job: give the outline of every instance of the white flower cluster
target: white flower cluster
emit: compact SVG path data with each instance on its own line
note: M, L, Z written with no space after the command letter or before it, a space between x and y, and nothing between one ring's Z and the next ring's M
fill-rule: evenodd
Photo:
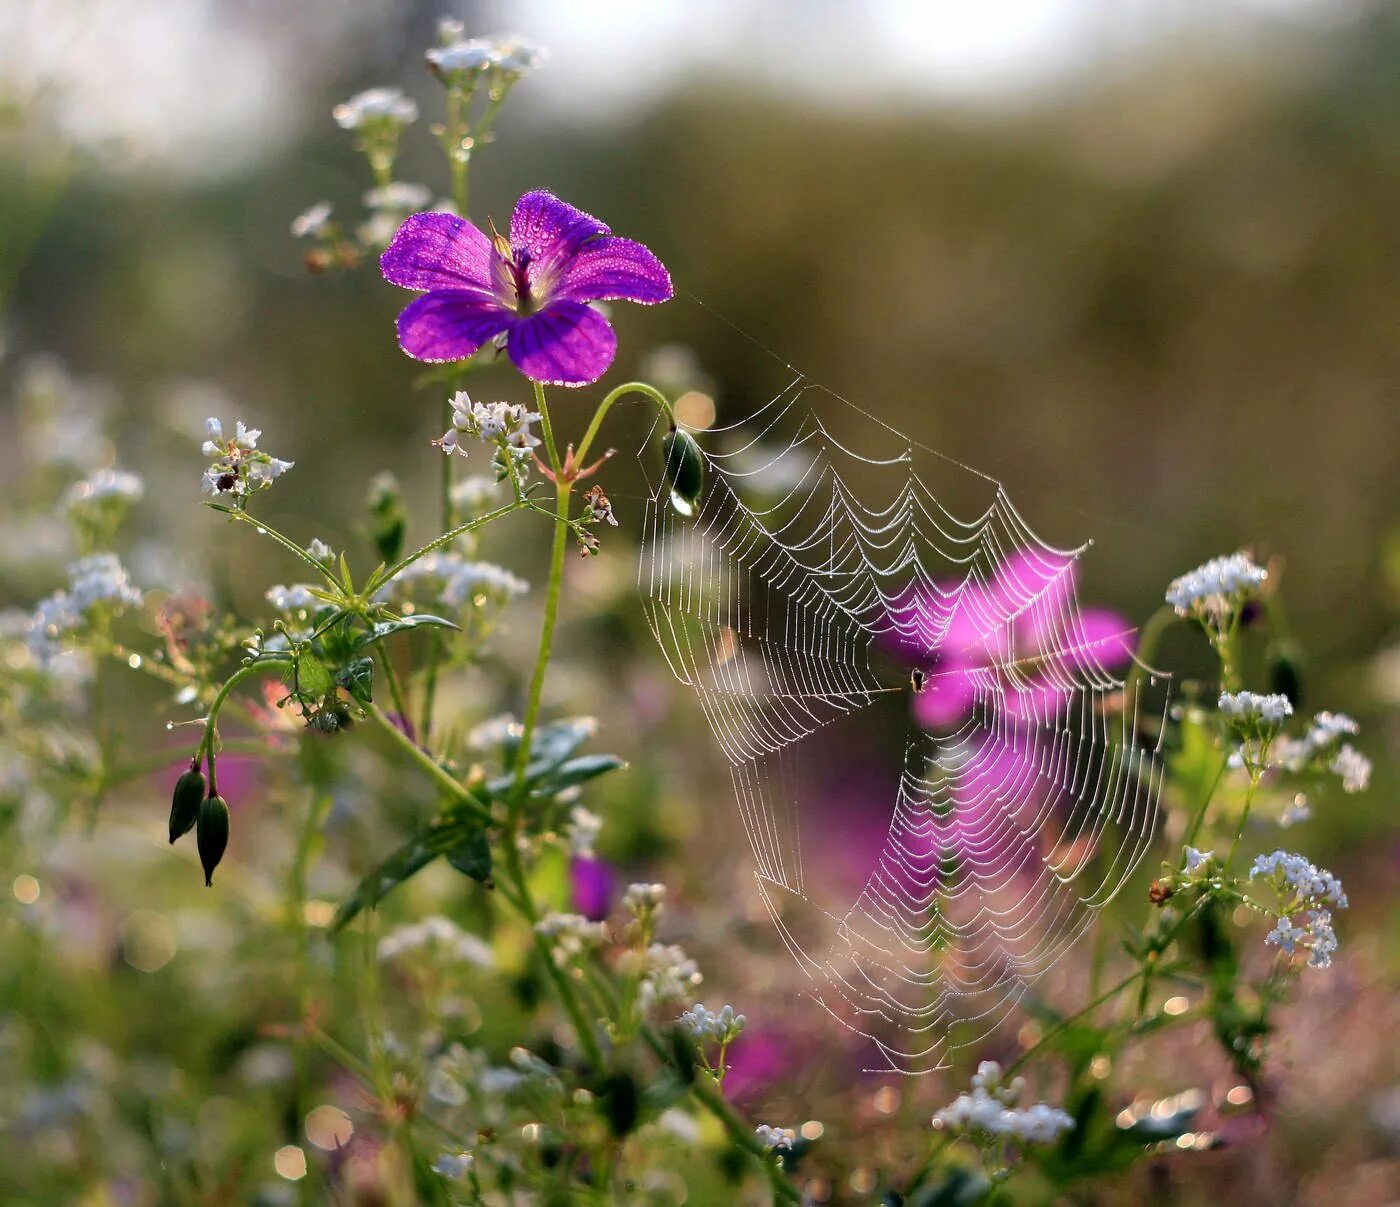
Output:
M434 443L446 454L459 453L464 457L468 454L463 442L464 437L476 438L497 449L492 464L496 468L498 481L513 472L520 478L525 476L532 451L541 441L530 429L530 425L541 418L540 414L530 410L523 404L513 404L502 401L487 403L473 402L465 391L459 391L451 401L453 412L452 427Z
M72 485L66 494L65 501L70 510L75 511L113 501L128 503L139 501L144 496L144 482L137 473L110 468L103 468L95 471L87 478Z
M1165 598L1181 617L1191 616L1221 627L1239 605L1255 594L1267 579L1267 570L1257 565L1247 553L1241 552L1211 560L1172 581L1169 585Z
M312 584L294 583L290 585L275 584L265 592L266 601L277 611L287 613L307 612L312 611L318 606L319 602L312 592Z
M462 23L446 18L439 24L439 35L444 45L429 49L425 56L430 68L441 78L455 83L463 78L494 70L512 82L539 66L545 57L545 51L540 47L518 36L465 38Z
M1372 769L1371 761L1343 739L1359 732L1359 724L1348 715L1323 711L1315 715L1308 731L1302 738L1281 738L1274 749L1275 758L1280 765L1293 772L1300 772L1312 768L1324 768L1341 778L1344 792L1353 793L1363 791L1368 787Z
M240 498L266 487L294 466L294 462L281 460L257 449L257 442L262 434L260 430L248 428L241 420L237 422L234 434L226 439L220 419L213 417L206 420L206 438L202 446L202 453L213 461L204 471L202 488L206 494L231 494Z
M1233 692L1225 692L1220 695L1218 705L1220 712L1234 723L1241 730L1252 733L1279 727L1293 712L1291 703L1284 694L1260 694L1248 691Z
M448 918L434 915L414 924L396 927L380 939L377 950L380 961L390 961L410 953L426 949L436 958L442 956L481 968L491 968L495 962L494 955L489 945L477 936L463 930Z
M602 826L602 819L582 805L575 805L571 810L567 831L571 854L576 857L591 858L595 855L594 847Z
M1338 946L1331 915L1331 908L1347 909L1348 899L1339 880L1331 873L1314 865L1303 856L1279 851L1257 857L1250 870L1250 879L1270 879L1279 891L1282 902L1282 914L1264 941L1291 955L1301 951L1308 952L1308 966L1316 968L1329 968Z
M329 545L319 538L314 538L307 547L306 552L316 561L329 566L335 561L336 554Z
M1250 868L1249 879L1272 879L1281 890L1288 889L1295 899L1294 908L1313 905L1347 908L1348 899L1338 878L1329 871L1317 867L1301 855L1277 850L1270 854L1258 856Z
M1305 950L1308 955L1308 966L1323 969L1330 967L1338 945L1330 911L1325 909L1314 909L1279 918L1273 928L1265 937L1266 944L1279 947L1284 953L1291 955Z
M472 515L481 513L498 498L500 485L499 481L493 477L485 475L469 475L453 484L451 494L452 503L459 511Z
M641 975L639 998L644 1009L656 1003L677 1001L685 998L704 981L697 964L678 945L654 943L632 963L639 968Z
M667 894L666 886L658 883L632 883L627 889L623 897L623 907L636 917L653 916L661 910Z
M469 603L481 606L488 604L504 604L527 593L530 585L506 569L492 563L468 560L455 553L432 553L407 566L380 594L379 599L386 599L397 587L427 580L436 586L438 601L451 608L463 608Z
M291 222L291 234L296 238L305 238L310 237L319 238L331 232L333 207L329 201L320 201L308 207Z
M432 198L432 191L426 186L415 183L393 181L366 192L363 196L363 202L369 209L394 211L405 215L423 209Z
M797 1140L797 1133L794 1129L771 1126L767 1124L759 1124L755 1130L755 1134L760 1144L768 1151L778 1153L790 1150Z
M959 1095L950 1105L939 1110L933 1117L933 1126L986 1139L1008 1138L1027 1143L1052 1143L1075 1125L1072 1117L1062 1110L1041 1102L1026 1108L1016 1107L1024 1089L1024 1080L1018 1077L1005 1084L1000 1064L992 1061L983 1061L972 1079L972 1092Z
M551 912L535 924L535 929L539 934L552 941L552 952L556 963L562 965L605 942L607 937L606 926L601 922L591 921L579 914Z
M115 612L141 605L144 595L131 582L127 571L115 554L99 553L81 559L68 566L69 586L40 601L26 626L26 638L31 651L45 667L62 652L60 640L63 635L80 627L90 609L100 604L108 606Z
M359 129L374 125L385 125L400 127L416 120L418 116L418 105L397 87L376 87L361 92L333 108L332 116L343 129Z
M697 1003L681 1015L678 1020L679 1027L693 1039L700 1043L711 1041L724 1045L730 1043L742 1033L746 1024L746 1016L735 1012L732 1006L727 1004L717 1013L709 1011L703 1004Z

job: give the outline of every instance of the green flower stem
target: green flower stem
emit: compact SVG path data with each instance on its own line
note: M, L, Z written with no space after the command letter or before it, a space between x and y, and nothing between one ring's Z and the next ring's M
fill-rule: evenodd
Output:
M1245 799L1237 829L1229 851L1223 865L1223 875L1228 877L1246 828L1260 776L1258 772L1251 771ZM1266 752L1266 748L1261 754L1261 760Z
M1193 846L1204 823L1210 805L1228 767L1228 755L1222 760L1209 788L1197 809L1184 836L1184 845Z
M541 417L541 428L551 468L555 475L555 524L551 549L544 615L534 669L531 677L514 772L515 782L511 812L514 820L524 805L525 772L530 759L532 740L539 714L545 678L550 658L562 586L568 527L569 499L572 484L563 477L543 386L535 382L536 405Z
M331 569L316 559L305 549L267 523L254 517L246 511L209 501L206 506L233 519L252 525L260 535L269 536L289 552L312 568L325 579L337 597L343 596L344 587Z
M599 405L577 450L576 460L583 464L606 415L614 404L630 393L641 394L655 403L673 427L676 422L674 412L670 403L661 392L644 382L629 382L618 386L607 394Z
M484 822L489 822L493 820L489 805L468 788L462 784L413 741L375 704L370 704L368 708L369 714L406 754L455 800Z
M690 1091L696 1098L723 1126L732 1143L756 1158L764 1169L776 1200L791 1203L801 1202L800 1194L783 1172L777 1160L758 1140L755 1133L731 1105L713 1080L705 1077L696 1077L689 1084ZM671 1055L661 1037L649 1024L643 1023L639 1032L663 1065L673 1064Z
M265 673L274 668L287 665L281 658L256 661L243 665L226 680L212 702L201 741L194 755L196 762L207 756L209 796L217 795L215 765L216 753L214 747L218 715L233 689L247 679Z
M528 926L535 949L573 1025L585 1057L596 1071L602 1071L605 1066L604 1055L596 1033L595 1024L589 1019L578 994L567 973L558 966L547 938L538 931L539 912L531 894L520 854L516 824L507 825L503 847L507 871L515 887L515 895L511 902Z
M390 695L396 711L405 720L409 719L409 714L402 694L400 684L391 659L382 642L377 644L377 652L389 687Z
M1030 1047L1025 1050L1005 1071L1004 1078L1010 1078L1038 1051L1050 1041L1080 1020L1105 1004L1142 977L1151 977L1152 964L1144 963L1077 1011L1063 1018L1046 1032ZM1161 951L1165 949L1185 927L1212 899L1208 894L1200 898L1158 941Z
M425 556L449 544L457 538L515 511L520 510L528 505L525 500L514 500L508 504L458 525L406 556L389 568L375 573L363 589L363 595L368 598L373 596L379 589L393 580L407 568Z

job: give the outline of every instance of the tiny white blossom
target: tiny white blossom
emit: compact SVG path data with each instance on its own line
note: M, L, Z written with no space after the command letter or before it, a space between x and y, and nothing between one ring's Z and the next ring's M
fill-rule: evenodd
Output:
M683 1031L698 1042L712 1041L727 1045L741 1034L746 1024L746 1015L736 1013L731 1005L726 1004L719 1012L711 1012L702 1004L697 1003L681 1015L677 1021Z
M109 468L95 470L88 478L71 485L64 499L72 510L109 500L117 500L130 503L138 501L144 496L144 482L137 473Z
M1026 1143L1052 1143L1074 1126L1074 1119L1064 1111L1042 1102L1026 1108L1016 1107L1025 1086L1021 1078L1015 1078L1009 1083L1004 1082L1002 1070L996 1062L983 1061L973 1078L971 1092L959 1095L952 1103L938 1111L932 1118L935 1128L970 1134L985 1139L1009 1138Z
M1239 553L1213 559L1174 580L1166 591L1166 600L1182 616L1191 616L1221 627L1240 605L1255 594L1267 580L1267 569L1257 566L1247 553Z
M432 192L428 187L420 184L395 181L375 188L365 193L363 199L365 206L372 209L383 209L406 213L421 210L431 200Z
M333 208L329 201L320 201L310 206L295 218L291 224L291 233L295 238L318 237L324 234L330 226Z
M780 1153L790 1150L797 1140L797 1132L790 1128L775 1127L767 1124L759 1124L755 1130L755 1134L760 1144L770 1152Z
M402 126L413 122L418 117L418 105L398 88L390 87L375 87L357 94L334 108L332 112L337 123L344 129L357 129L371 123L382 123Z
M1185 846L1185 871L1189 874L1194 874L1209 863L1214 857L1213 852L1203 851L1191 846Z
M276 611L289 612L309 611L316 608L319 602L313 594L311 584L295 583L289 586L278 584L271 586L265 593L266 600Z
M1218 705L1220 712L1243 728L1277 727L1292 714L1292 704L1283 694L1260 694L1248 691L1233 692L1225 692L1220 695Z
M605 942L608 935L604 923L587 920L582 915L551 912L534 925L536 932L552 941L552 953L556 963L562 965Z
M1250 868L1249 879L1272 879L1280 888L1290 890L1299 905L1330 906L1336 908L1347 908L1347 897L1339 879L1330 872L1313 864L1303 856L1276 850L1270 854L1258 856Z
M623 898L623 905L629 912L637 916L653 914L661 908L667 893L666 886L658 883L633 883L627 889Z
M323 564L329 564L335 560L335 554L328 544L319 538L313 538L306 551L313 559Z
M576 805L571 809L568 833L571 854L576 857L589 858L594 857L594 846L602 826L602 818L581 805Z
M1343 744L1329 765L1329 769L1341 778L1344 792L1351 793L1364 792L1369 785L1372 769L1371 761L1349 744Z
M377 949L378 959L385 961L397 959L409 953L426 950L436 959L444 956L480 968L492 968L495 963L494 953L488 944L477 936L463 930L448 918L434 915L414 924L398 927L381 937Z

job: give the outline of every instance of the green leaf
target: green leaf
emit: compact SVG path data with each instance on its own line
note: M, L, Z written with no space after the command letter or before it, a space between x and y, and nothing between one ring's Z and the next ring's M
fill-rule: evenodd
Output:
M491 852L484 829L478 827L470 832L462 843L447 853L447 861L452 867L473 879L484 884L490 881L492 866Z
M477 819L456 814L447 814L440 817L400 847L360 882L352 894L340 906L330 927L332 935L340 930L366 908L373 908L390 892L441 856L478 842L484 845L486 841L482 825Z
M362 705L369 705L372 701L372 685L374 664L370 657L360 657L344 667L337 676L337 683L348 691L354 699Z
M599 754L582 756L557 765L550 765L541 760L527 766L524 781L527 792L534 797L551 797L567 788L587 781L625 766L625 761L616 755ZM516 783L512 772L486 782L484 788L494 799L509 799L513 794Z
M294 674L294 686L299 695L321 698L330 692L336 684L330 669L322 659L310 651L304 649L297 658Z
M424 613L378 622L371 629L361 634L356 643L356 649L362 649L377 643L398 632L424 627L440 627L456 630L461 626L445 618Z

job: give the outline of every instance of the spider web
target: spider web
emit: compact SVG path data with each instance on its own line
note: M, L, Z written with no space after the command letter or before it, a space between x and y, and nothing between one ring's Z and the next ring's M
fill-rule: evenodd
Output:
M871 415L860 426L861 450L844 446L805 401L810 389L852 405L800 375L743 423L695 433L707 461L704 492L689 518L670 506L667 485L651 474L637 581L652 632L675 677L693 693L727 762L761 897L817 1000L834 1018L875 1045L879 1070L914 1074L945 1066L948 1051L978 1042L1002 1022L1132 874L1152 837L1162 779L1161 743L1144 738L1140 702L1125 686L1131 631L1104 631L1102 615L1080 607L1076 566L1089 545L1062 550L1038 538L998 481L908 439ZM860 768L860 797L884 799L863 847L831 782L834 755L843 752ZM963 519L941 504L933 486L956 477L984 493Z

